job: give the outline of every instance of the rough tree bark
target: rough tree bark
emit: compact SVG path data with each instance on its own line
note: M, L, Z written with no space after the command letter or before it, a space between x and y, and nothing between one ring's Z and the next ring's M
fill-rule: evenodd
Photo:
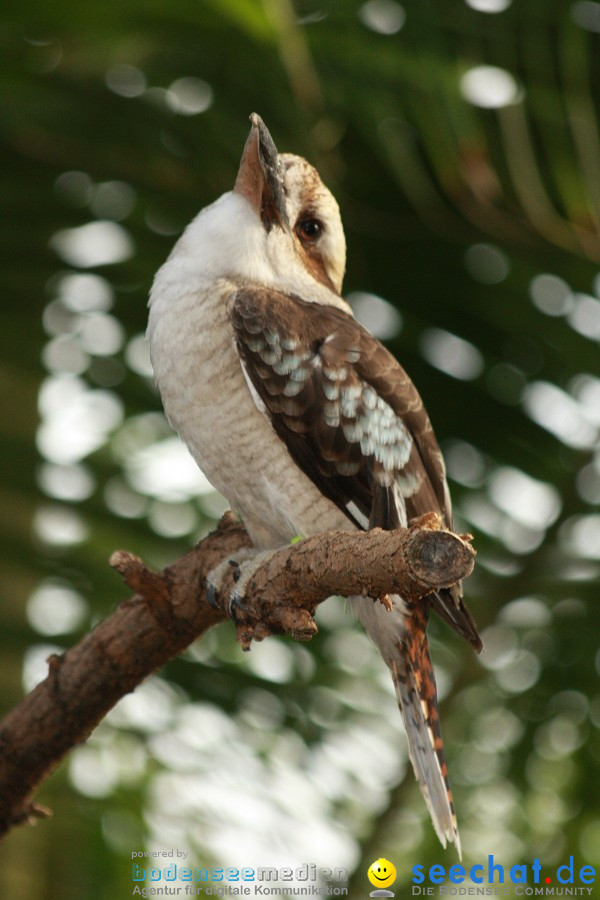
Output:
M229 617L227 598L235 585L235 566L226 574L216 606L209 603L204 585L209 571L250 544L246 531L227 513L217 528L186 555L159 574L148 569L139 558L120 550L110 560L135 593L72 649L50 658L47 677L0 724L0 836L14 825L49 815L49 811L32 801L34 793L72 747L84 741L117 701L214 625ZM234 613L238 639L245 648L271 634L284 633L305 641L318 631L313 616L317 605L333 593L347 596L365 594L365 602L387 602L387 593L397 593L416 601L438 588L450 586L472 572L474 554L467 537L442 530L438 516L430 515L399 531L333 532L312 537L278 551L259 568L248 587L249 603Z

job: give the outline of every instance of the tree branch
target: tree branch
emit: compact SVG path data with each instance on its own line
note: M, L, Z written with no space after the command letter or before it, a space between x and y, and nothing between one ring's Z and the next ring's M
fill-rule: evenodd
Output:
M49 675L0 722L0 836L17 823L32 822L50 813L32 801L33 793L71 748L85 739L118 700L215 624L228 618L228 598L235 585L235 566L225 575L216 605L208 601L205 582L209 572L250 544L248 535L231 514L225 514L218 528L187 554L160 574L150 571L138 557L120 550L110 560L135 593L70 651L49 658ZM406 529L390 532L377 529L367 532L333 532L319 535L281 549L259 567L247 588L250 604L234 612L238 638L246 650L252 639L259 640L273 633L287 633L298 639L308 640L318 630L312 616L318 604L332 594L357 595L380 598L386 604L390 592L415 601L438 588L449 586L472 572L474 554L467 537L441 530L439 517L430 514Z

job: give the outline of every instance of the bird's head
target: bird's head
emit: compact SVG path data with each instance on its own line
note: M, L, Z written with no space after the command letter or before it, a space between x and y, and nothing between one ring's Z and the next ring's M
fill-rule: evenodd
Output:
M339 294L341 290L346 260L346 244L338 204L331 193L322 182L316 169L301 157L290 154L279 154L268 130L259 115L252 114L250 131L243 153L233 193L244 198L260 220L269 256L277 267L279 259L290 261L290 257L316 281Z
M172 302L186 295L191 284L197 289L210 287L220 278L259 284L303 297L307 301L336 306L351 314L350 308L340 295L346 260L346 245L338 205L330 192L323 184L316 170L303 158L289 154L279 154L266 126L258 115L252 114L251 129L244 148L234 188L201 211L184 231L166 263L157 274L151 297L152 305L159 296L163 302Z

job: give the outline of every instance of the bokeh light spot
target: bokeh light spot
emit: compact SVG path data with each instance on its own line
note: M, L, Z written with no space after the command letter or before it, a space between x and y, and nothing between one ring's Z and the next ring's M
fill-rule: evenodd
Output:
M558 518L562 505L559 493L553 485L538 480L517 469L509 467L499 467L491 475L489 481L489 490L491 499L497 507L525 526L532 528L546 528Z
M81 594L67 585L50 580L46 580L40 583L30 596L27 605L27 618L30 623L38 632L49 636L72 632L81 626L87 615L87 604Z
M497 14L502 12L508 8L511 4L513 0L465 0L468 6L477 11L490 14Z
M398 33L402 28L406 19L406 14L404 8L394 0L369 0L359 8L358 13L360 19L366 27L382 35L392 35Z
M129 234L123 227L112 221L96 221L78 227L66 229L56 232L50 240L50 246L62 259L71 265L82 268L116 264L130 258L133 253L133 243Z
M134 209L136 201L136 192L129 184L117 180L102 182L96 186L90 205L91 210L99 219L109 219L115 221L120 221L128 217Z
M552 618L550 610L546 603L540 598L531 596L516 598L501 608L500 621L510 626L525 628L544 628L550 625Z
M54 505L42 505L37 509L33 519L33 530L35 535L49 546L62 547L70 546L82 543L88 538L89 530L81 515L71 508L56 504Z
M500 283L509 275L510 265L507 255L499 248L489 243L478 243L470 246L465 253L465 266L473 279L482 283L491 285Z
M520 649L516 653L509 666L499 669L496 673L496 678L500 686L509 693L514 694L525 692L535 685L539 679L541 672L541 665L537 656L528 650Z
M507 71L499 67L487 65L482 65L471 68L463 75L460 81L460 89L463 96L467 101L478 107L492 109L501 108L518 102L522 96L522 92L513 76Z
M484 361L482 355L475 345L451 333L441 329L432 328L424 330L420 342L420 347L424 357L432 366L457 379L466 381L476 379L484 369Z
M542 273L532 279L530 285L530 297L535 306L541 311L550 316L565 316L573 309L574 299L571 290L564 280L552 274Z
M357 291L349 294L346 299L350 305L357 320L363 325L376 337L381 340L391 340L400 333L402 326L402 317L398 310L388 301L371 293Z
M57 296L67 309L77 313L98 312L106 312L111 309L114 301L113 289L108 281L100 275L88 273L66 273L59 276L53 287Z
M565 392L555 385L544 381L536 381L526 386L523 392L523 403L525 410L531 419L554 435L567 446L579 449L585 449L595 446L599 432L585 417L579 404Z
M95 489L96 483L94 477L89 469L80 464L62 465L45 462L39 468L37 474L38 485L49 496L62 500L73 502L79 502L88 498Z
M148 341L145 334L141 333L131 338L127 345L125 352L125 360L130 369L140 375L146 377L153 377L153 369L150 357Z
M81 208L87 205L91 201L93 194L93 183L91 177L83 171L71 170L63 173L57 177L54 183L55 192L58 198L68 206L75 208Z
M567 318L572 328L580 334L590 339L600 341L600 301L590 295L582 294L574 294L574 305Z
M600 3L589 0L577 0L571 7L571 15L573 22L585 30L593 32L600 32Z
M105 313L96 312L85 315L81 319L78 336L79 342L84 350L94 355L101 356L110 356L115 354L122 348L125 338L125 331L118 319Z
M250 654L247 659L249 667L253 673L268 681L276 683L287 683L292 679L294 668L294 658L290 648L280 640L271 640L259 644L252 649L259 652Z
M141 493L168 501L181 501L213 490L212 485L201 472L187 449L177 437L172 436L135 452L125 461L125 469L130 485Z
M149 524L154 532L167 538L180 537L190 533L197 525L197 514L192 504L183 502L169 502L156 500L150 505L149 518Z
M199 114L209 109L214 99L214 93L212 88L206 81L193 77L183 77L173 82L168 89L166 95L166 103L171 110L179 115L190 116Z
M138 68L132 65L126 64L117 64L108 69L105 75L105 82L108 88L117 95L127 98L133 98L142 95L146 88L146 78L143 72Z
M600 559L600 514L595 513L586 515L574 516L562 524L560 534L561 542L566 549L577 556L587 559Z
M119 781L117 761L113 753L105 752L93 746L76 747L69 757L69 777L74 786L78 791L86 796L97 798L111 796Z
M91 390L80 380L68 375L59 375L46 380L41 388L39 403L42 421L37 433L37 445L40 452L48 461L61 465L69 465L77 462L104 444L110 432L120 424L124 415L123 403L113 392L97 389Z
M455 481L469 487L476 487L482 485L485 474L485 460L480 451L472 445L462 440L455 440L444 445L444 456L449 476Z
M75 336L67 334L57 336L46 343L42 350L41 357L42 362L47 371L51 373L68 373L72 375L81 375L87 370L90 361L88 355L84 350Z

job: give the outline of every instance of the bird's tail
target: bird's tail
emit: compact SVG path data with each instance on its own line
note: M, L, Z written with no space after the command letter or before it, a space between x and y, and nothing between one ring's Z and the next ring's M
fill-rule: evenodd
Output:
M436 682L429 654L426 631L428 608L426 599L408 608L398 596L392 596L393 609L389 611L378 602L364 597L355 599L353 604L358 617L371 638L379 648L391 672L408 739L409 754L416 777L425 800L436 832L443 846L454 841L460 859L462 855L452 794L450 787L438 713Z

